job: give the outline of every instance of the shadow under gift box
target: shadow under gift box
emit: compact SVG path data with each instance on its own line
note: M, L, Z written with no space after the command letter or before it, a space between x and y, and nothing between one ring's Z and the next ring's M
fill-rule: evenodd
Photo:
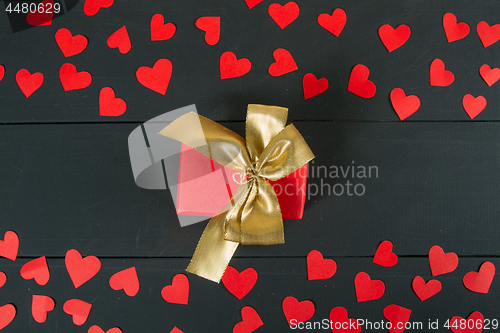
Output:
M232 175L236 173L236 180L239 180L240 172L223 166L197 151L182 143L180 155L176 209L178 215L199 216L211 217L215 215L230 202L232 196L240 185L234 179ZM307 183L307 163L294 172L277 181L269 181L276 192L280 207L283 220L297 220L302 218L305 202Z

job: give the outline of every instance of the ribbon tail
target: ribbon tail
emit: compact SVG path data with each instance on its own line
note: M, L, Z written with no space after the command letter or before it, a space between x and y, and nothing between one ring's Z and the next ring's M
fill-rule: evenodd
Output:
M207 225L199 241L191 261L186 270L187 271L212 281L219 283L239 243L230 241L224 239L226 215L225 213L212 217Z

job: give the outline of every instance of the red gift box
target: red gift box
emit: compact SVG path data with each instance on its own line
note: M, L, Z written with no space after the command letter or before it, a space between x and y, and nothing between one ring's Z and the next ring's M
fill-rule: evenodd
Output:
M228 204L232 196L240 185L234 181L233 174L239 174L234 177L239 180L240 172L223 166L197 151L182 143L180 155L176 206L177 214L182 215L212 217ZM297 220L302 218L305 202L307 183L307 164L278 181L270 181L277 195L283 219Z

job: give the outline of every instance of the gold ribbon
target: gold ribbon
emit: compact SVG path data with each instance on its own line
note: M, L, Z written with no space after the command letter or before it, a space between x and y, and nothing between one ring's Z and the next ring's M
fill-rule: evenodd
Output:
M302 136L292 124L286 126L288 109L280 107L249 104L246 121L246 142L242 137L219 124L192 112L178 118L162 130L159 134L181 142L195 149L220 164L239 171L239 179L233 178L237 183L245 185L239 187L227 207L209 221L200 239L187 271L213 281L219 282L239 243L247 245L268 245L284 243L284 233L281 212L276 194L268 180L276 181L292 173L314 158L313 154Z

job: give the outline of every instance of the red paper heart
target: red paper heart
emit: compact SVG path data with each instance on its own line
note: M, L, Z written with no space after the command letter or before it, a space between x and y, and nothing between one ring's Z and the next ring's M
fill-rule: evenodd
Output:
M44 0L40 3L41 7L36 8L43 8L48 10L44 10L40 11L36 10L33 12L30 10L26 18L27 23L33 26L47 26L52 24L53 15L54 11L50 9L54 8L54 0Z
M101 267L101 262L97 257L93 256L88 256L83 259L81 255L76 249L72 249L66 252L65 261L66 268L76 289L88 281L98 273Z
M90 85L92 81L92 77L90 73L83 71L78 73L75 66L71 64L67 63L60 68L59 74L60 80L64 90L67 91L82 89L86 88Z
M490 262L484 262L481 266L478 273L473 271L466 274L463 279L464 286L468 289L474 292L487 294L494 278L496 269L494 264Z
M122 27L115 32L108 38L107 43L108 47L113 48L118 48L119 52L123 54L125 54L130 51L131 47L131 42L128 33L125 26Z
M183 274L177 274L172 280L172 285L166 286L162 289L161 294L163 298L166 302L178 304L182 304L187 305L189 296L189 281L187 276Z
M224 285L228 290L228 291L239 299L241 299L250 292L250 291L254 286L257 280L258 276L257 272L252 268L248 268L240 273L234 268L230 266L228 266L222 277L222 281Z
M176 327L175 327L169 332L172 333L183 333L183 331L182 331Z
M122 331L120 328L116 327L110 329L106 331L103 330L103 329L96 325L92 325L88 330L88 333L122 333Z
M340 332L357 333L361 332L361 326L356 319L348 318L347 310L342 307L336 307L331 310L329 318L331 327L333 332Z
M101 7L102 8L107 8L111 6L113 4L114 0L86 0L84 6L84 13L89 16L93 16L93 15L97 14Z
M260 327L264 325L259 315L253 308L249 306L242 307L241 313L242 321L236 324L233 329L233 333L249 333L254 331Z
M63 311L69 315L71 315L74 324L79 326L85 323L89 315L90 311L92 307L92 304L83 301L78 299L70 299L64 303L63 307Z
M153 69L145 66L139 68L136 72L136 76L139 82L144 86L160 94L165 95L169 84L172 72L172 63L167 59L160 59L154 64Z
M220 38L220 16L215 16L211 17L207 16L198 18L195 24L197 28L205 32L205 40L208 45L213 45L217 44Z
M348 85L348 91L349 91L361 97L366 98L370 98L374 96L376 92L376 87L374 83L368 79L369 74L369 70L365 65L359 64L352 69Z
M2 65L0 65L0 82L3 78L5 73L5 67Z
M356 276L354 281L357 299L358 303L359 302L374 300L379 299L384 294L385 290L385 284L380 280L371 280L368 274L364 272L359 272Z
M233 52L227 51L222 54L220 58L220 71L221 79L223 79L239 77L249 72L251 68L251 62L246 58L244 58L237 60L236 56Z
M384 267L391 267L395 265L398 261L398 256L394 253L392 252L393 248L393 244L390 241L386 240L381 243L377 249L373 260L374 263ZM391 94L391 100L392 98L392 92Z
M41 323L45 322L47 318L47 313L51 311L55 308L55 304L54 300L50 297L42 295L32 295L32 314L33 318L36 322Z
M11 304L7 304L5 305L0 307L0 330L1 330L11 323L14 318L15 318L16 314L16 308Z
M490 68L490 66L486 64L485 64L481 66L479 71L481 76L483 79L490 87L500 79L500 69L498 68Z
M314 315L315 311L315 306L310 300L306 300L299 302L295 297L289 296L283 300L282 304L282 308L287 321L289 325L293 327L302 322L309 320Z
M25 280L34 279L37 284L41 285L45 285L49 280L50 274L45 256L32 260L23 265L20 271L20 274Z
M318 21L319 25L334 35L338 37L341 33L346 23L347 18L344 10L340 8L336 8L331 15L325 13L318 15Z
M430 267L431 268L432 276L435 276L444 274L449 273L454 271L458 265L459 260L457 255L453 252L445 253L441 247L436 245L430 248L428 256Z
M55 37L56 42L61 50L64 56L67 57L75 55L82 52L86 48L88 44L88 39L84 36L80 34L73 36L69 30L65 28L61 28L56 32Z
M162 14L155 14L152 18L150 22L151 37L151 41L160 41L167 40L173 37L176 31L176 26L172 23L164 24L164 18Z
M0 242L0 256L4 257L13 261L15 261L17 257L19 245L19 239L17 235L14 231L7 231L4 235L4 240Z
M296 70L299 69L298 68L293 58L290 53L286 50L282 48L278 48L273 52L273 56L276 61L275 63L271 64L268 70L269 74L274 77L280 76Z
M443 26L447 39L449 43L463 38L467 36L470 32L470 28L467 24L462 22L457 24L457 20L455 15L451 13L446 13L443 17Z
M392 28L389 24L385 24L379 28L378 33L381 40L389 52L391 52L400 47L408 40L411 34L410 28L406 25L399 25L396 29Z
M3 287L3 286L6 282L7 281L7 277L5 273L0 271L0 288Z
M481 312L475 311L469 315L467 319L465 319L459 316L453 316L449 323L450 329L453 333L479 333L483 331L484 321L484 317ZM465 323L465 328L460 328L461 323ZM474 327L470 328L466 325L470 322L469 326L470 325ZM473 322L474 325L471 325Z
M445 70L445 65L443 61L437 58L432 61L430 68L430 86L448 86L452 84L454 80L454 75L451 71Z
M135 296L138 293L140 286L137 274L135 267L129 268L116 273L111 277L109 281L110 287L114 290L121 290L123 289L126 294L131 297Z
M465 110L471 119L474 119L477 115L483 111L487 104L487 103L486 99L482 96L475 97L470 94L468 94L463 97L463 106Z
M482 21L478 23L477 28L477 33L481 40L483 45L485 48L495 43L499 40L500 40L500 24L496 24L492 26L489 26L486 22Z
M442 288L442 285L440 281L434 279L430 280L426 283L422 277L416 276L412 282L412 287L415 293L422 302L440 292Z
M321 253L316 250L311 250L307 256L307 260L308 280L312 280L327 279L331 278L336 272L337 268L336 262L332 259L324 259Z
M246 3L249 8L250 9L257 5L258 4L264 0L245 0Z
M397 114L401 121L409 117L419 109L420 105L420 101L418 97L414 95L406 96L405 92L400 88L396 88L391 91L390 96L391 102Z
M392 328L388 329L390 333L399 333L405 331L405 326L409 319L411 314L411 310L394 304L391 304L384 309L383 312L384 317L391 322Z
M291 1L282 6L280 4L276 3L271 4L268 8L268 13L271 17L278 25L282 29L283 29L295 20L299 15L300 10L296 2Z
M115 94L114 90L110 87L105 87L101 89L99 97L99 111L101 116L119 116L123 114L126 110L127 106L124 100L120 98L115 98Z
M309 73L308 73L304 76L303 81L303 83L304 99L308 99L315 96L320 94L327 90L329 84L327 79L326 78L316 79L316 78L313 74Z
M16 77L16 81L19 87L27 99L32 94L39 88L40 88L43 82L44 78L43 74L37 73L31 74L27 69L22 69L17 72Z

